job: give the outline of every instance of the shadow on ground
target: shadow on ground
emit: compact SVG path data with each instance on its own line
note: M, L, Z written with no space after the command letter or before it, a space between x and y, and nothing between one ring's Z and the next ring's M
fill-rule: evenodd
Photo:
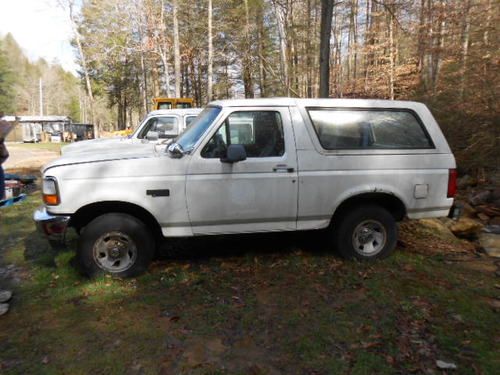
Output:
M213 257L233 257L253 255L265 256L268 255L285 255L299 250L316 255L331 255L333 250L329 244L330 240L329 236L329 232L323 230L319 231L299 232L288 232L257 234L237 234L222 236L208 236L167 240L159 246L157 257L158 260L186 260L199 261L208 260Z
M263 234L238 234L222 236L209 236L173 239L164 240L158 247L155 259L160 262L181 261L200 263L206 262L213 258L224 258L254 256L263 256L286 255L299 250L313 255L320 256L324 255L331 256L334 251L329 244L329 231L322 230L320 231L267 233ZM51 267L56 267L55 259L61 252L76 251L78 235L72 231L68 232L65 244L55 247L51 246L35 229L24 238L24 256L26 260L40 266ZM73 261L71 265L81 271Z

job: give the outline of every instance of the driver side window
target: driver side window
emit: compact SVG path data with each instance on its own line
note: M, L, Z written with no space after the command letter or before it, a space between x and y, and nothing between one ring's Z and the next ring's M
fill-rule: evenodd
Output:
M205 158L219 158L224 157L228 146L232 144L239 144L244 146L248 157L276 157L284 155L284 136L281 118L279 112L271 111L247 111L243 112L234 112L228 116L219 129L205 146L200 155Z

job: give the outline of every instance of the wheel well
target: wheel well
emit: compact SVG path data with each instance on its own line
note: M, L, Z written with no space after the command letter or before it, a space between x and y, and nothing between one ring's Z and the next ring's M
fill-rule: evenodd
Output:
M349 198L342 202L337 208L332 218L332 222L341 216L347 211L351 209L355 206L359 206L369 204L375 204L383 207L391 213L396 221L401 221L406 215L406 208L403 202L395 196L387 193L364 193Z
M162 233L160 225L151 213L145 209L137 205L131 203L119 201L106 201L102 202L93 203L83 207L76 211L76 213L72 215L69 225L73 227L79 231L94 219L97 217L107 213L123 213L128 214L142 221L151 231L156 240L162 238Z

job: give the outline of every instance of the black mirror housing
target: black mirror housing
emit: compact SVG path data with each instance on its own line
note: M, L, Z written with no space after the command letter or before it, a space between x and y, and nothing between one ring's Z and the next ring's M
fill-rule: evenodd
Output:
M237 144L233 144L235 145L229 145L227 149L226 156L226 157L221 158L221 162L229 163L233 163L246 160L247 156L246 151L243 145Z

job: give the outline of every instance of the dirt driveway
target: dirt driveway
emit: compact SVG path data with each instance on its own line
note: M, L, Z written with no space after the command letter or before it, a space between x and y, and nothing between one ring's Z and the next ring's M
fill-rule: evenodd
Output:
M6 162L3 164L4 170L26 168L35 169L39 169L45 164L58 157L59 155L58 151L54 149L49 149L32 144L25 144L7 143L7 147L10 155Z

